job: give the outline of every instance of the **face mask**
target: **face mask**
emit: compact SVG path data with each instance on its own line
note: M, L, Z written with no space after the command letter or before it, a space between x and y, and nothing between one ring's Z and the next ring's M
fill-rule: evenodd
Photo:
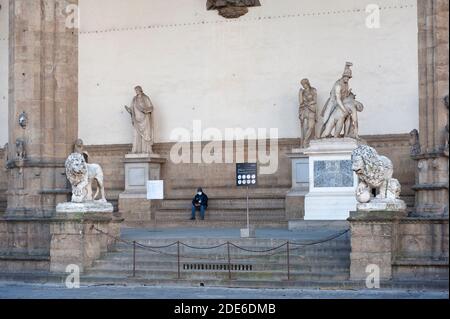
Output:
M202 195L202 192L199 192L196 194L201 195Z

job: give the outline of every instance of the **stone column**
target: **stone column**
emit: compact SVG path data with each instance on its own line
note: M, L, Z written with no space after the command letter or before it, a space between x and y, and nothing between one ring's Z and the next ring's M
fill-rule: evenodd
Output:
M446 128L448 121L448 108L445 104L444 99L449 93L449 75L448 71L449 63L449 25L449 0L419 0L418 4L419 54L419 113L420 119L419 128L421 153L412 157L418 161L417 184L413 187L416 191L416 214L420 216L433 215L448 215L448 204L449 200L448 191L448 155L445 151L448 135Z
M9 107L9 145L14 146L18 138L24 141L25 158L18 158L15 154L11 154L9 181L7 216L48 217L54 215L56 204L67 200L66 183L64 172L64 162L77 136L78 120L77 110L78 104L78 33L77 29L67 27L68 18L65 13L67 6L71 4L77 4L79 0L12 0L10 4L10 61L9 84L10 88ZM19 116L23 111L27 115L28 123L24 128L19 125ZM11 147L13 153L15 147Z
M78 5L78 0L9 0L9 7L9 126L9 146L7 209L4 219L0 223L7 224L9 234L20 234L24 238L18 244L10 245L6 254L41 255L49 256L50 236L49 218L54 217L57 203L67 201L68 190L64 166L65 159L70 152L77 135L78 119L78 30L76 25L70 24L72 17L66 11L69 5ZM15 225L21 225L19 230ZM9 238L10 243L15 242Z

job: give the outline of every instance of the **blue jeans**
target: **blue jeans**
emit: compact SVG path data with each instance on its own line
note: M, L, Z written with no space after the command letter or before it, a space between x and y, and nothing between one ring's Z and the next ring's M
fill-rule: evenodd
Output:
M202 205L199 207L194 206L196 205L192 205L192 216L190 217L195 218L197 208L198 209L200 210L200 215L201 219L204 219L205 215L205 213L206 207Z

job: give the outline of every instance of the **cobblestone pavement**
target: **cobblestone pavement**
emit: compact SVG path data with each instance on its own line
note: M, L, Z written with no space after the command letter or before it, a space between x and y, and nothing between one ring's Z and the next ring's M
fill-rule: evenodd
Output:
M68 289L60 285L49 285L6 283L0 283L0 299L196 299L200 300L205 299L449 299L449 291L389 290L330 290L308 289L247 289L213 288L164 287L144 286L88 286L77 289Z

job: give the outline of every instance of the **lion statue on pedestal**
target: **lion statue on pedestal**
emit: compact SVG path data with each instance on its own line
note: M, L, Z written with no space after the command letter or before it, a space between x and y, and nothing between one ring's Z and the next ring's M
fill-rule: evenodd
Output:
M66 173L68 179L72 186L72 202L77 203L82 203L88 201L94 201L100 192L101 196L100 202L106 203L106 199L104 187L103 174L102 168L97 164L87 164L84 154L78 153L72 153L67 159L65 163ZM92 196L92 185L95 180L97 185L97 190L94 196Z
M391 160L384 156L379 155L375 149L366 145L361 145L352 152L352 168L359 178L359 184L356 193L357 200L361 203L369 203L372 199L372 189L376 189L376 199L383 200L397 200L400 196L401 186L398 180L393 178L393 165Z

